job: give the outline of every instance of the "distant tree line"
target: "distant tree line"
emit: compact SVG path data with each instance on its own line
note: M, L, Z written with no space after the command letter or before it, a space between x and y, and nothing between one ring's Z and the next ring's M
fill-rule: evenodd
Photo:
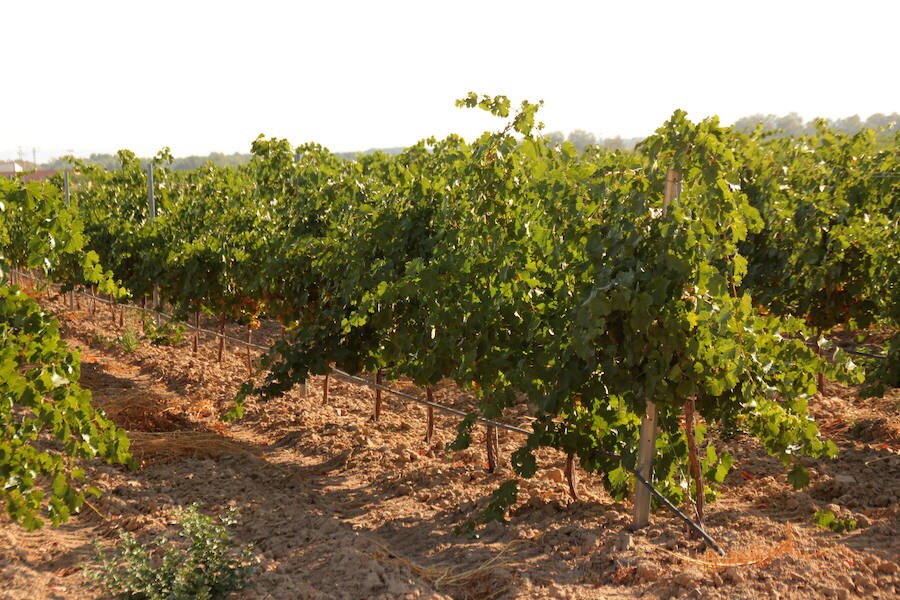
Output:
M783 116L756 114L738 119L733 125L736 129L747 132L753 131L759 125L776 136L798 136L815 133L815 120L805 121L798 113L793 112ZM900 113L885 114L876 113L864 120L858 115L837 119L825 119L825 123L831 128L851 135L865 128L873 129L879 137L892 138L900 125ZM566 135L559 130L544 134L547 139L558 144L568 141L580 152L591 146L614 150L630 150L644 138L601 137L582 129L577 129ZM251 154L213 152L205 156L191 156L175 158L171 168L175 170L194 170L208 163L218 166L237 166L251 161ZM84 161L111 170L119 168L120 164L116 154L92 154ZM357 156L379 152L391 155L402 153L403 147L374 148L363 151L336 153L339 157L351 159ZM64 169L67 165L65 158L58 158L39 166L43 169Z
M794 112L784 116L756 114L738 119L733 125L737 129L749 133L761 124L763 129L775 136L793 137L814 134L816 130L816 120L805 121L798 113ZM837 119L823 119L830 128L844 133L853 134L864 128L874 129L877 137L892 138L900 125L900 114L896 113L886 114L876 113L864 120L858 115ZM582 129L576 129L567 135L560 131L555 131L545 134L546 138L558 144L568 141L581 153L588 145L612 150L632 148L644 138L623 138L619 136L603 138Z
M376 153L380 153L388 155L399 155L406 149L403 147L390 147L388 148L373 148L360 152L339 152L335 153L336 156L345 159L354 159L361 155L368 155Z
M219 152L213 152L205 156L194 155L185 157L175 157L171 166L174 171L194 170L207 164L211 164L222 167L237 166L250 162L252 155L238 153L226 154ZM107 170L114 170L120 168L120 161L116 154L108 154L94 153L84 160L85 163L99 166ZM379 152L390 155L401 154L405 148L401 147L393 147L391 148L375 148L360 152L350 152L336 153L336 156L347 159L352 159L358 156ZM60 157L39 166L43 169L64 169L69 165L64 157ZM144 158L140 161L145 167L149 159ZM34 168L30 163L24 163L27 169Z
M172 165L172 170L194 170L208 163L223 167L240 165L248 163L253 155L249 154L213 152L205 156L192 155L192 156L174 158ZM83 162L100 166L108 170L114 170L121 167L120 161L116 154L105 154L93 153ZM65 169L69 164L64 157L59 157L45 164L40 168L53 169ZM148 163L150 159L141 159L141 163Z
M570 142L579 152L583 152L588 146L592 146L599 147L611 150L631 150L642 138L623 138L619 136L608 138L601 138L592 133L582 129L576 129L566 136L560 131L554 131L544 135L545 138L557 144L561 144L566 141Z
M795 137L815 133L815 120L805 121L796 111L784 116L756 114L739 119L734 123L734 127L742 131L749 132L754 130L758 125L762 125L765 131L777 132L776 136ZM886 114L876 113L863 120L858 115L837 119L824 119L825 123L832 129L853 135L865 127L874 130L876 134L892 136L900 123L900 114L896 113Z

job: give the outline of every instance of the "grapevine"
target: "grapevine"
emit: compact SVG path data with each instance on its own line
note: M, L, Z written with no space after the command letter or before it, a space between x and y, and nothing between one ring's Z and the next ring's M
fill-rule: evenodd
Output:
M111 462L127 463L129 442L125 434L91 405L89 392L78 386L80 370L78 353L68 349L60 337L58 324L17 286L7 284L9 266L38 268L52 274L61 264L81 264L83 278L115 295L122 295L122 289L98 266L96 254L82 252L79 219L67 210L53 188L0 179L0 365L0 497L11 517L29 530L41 526L44 515L57 525L81 508L86 493L100 495L96 488L82 483L85 476L83 468L71 460L102 457Z
M741 134L711 118L694 124L680 110L633 152L590 149L580 155L570 143L550 143L537 120L541 105L470 93L458 105L492 112L502 125L470 142L456 136L423 140L395 157L377 153L347 161L314 143L293 148L287 140L257 138L250 166L235 168L206 167L186 174L168 170L166 149L154 158L159 213L150 216L146 205L147 175L133 153L120 151L121 169L110 173L78 163L74 209L88 244L138 298L148 298L154 285L179 315L206 313L250 327L264 316L278 319L286 329L265 360L266 382L241 389L235 414L248 394L277 395L314 374L375 372L379 378L407 378L427 389L447 379L473 395L476 403L460 424L454 448L469 446L476 419L526 413L535 419L525 444L508 458L489 453L491 465L507 462L519 478L535 475L537 448L554 447L587 470L601 474L608 491L619 499L632 492L641 417L649 401L657 407L659 423L652 479L666 499L694 502L699 517L734 462L708 433L711 425L750 433L789 470L788 478L799 488L809 480L799 457L833 456L835 445L822 439L807 411L821 373L847 383L861 383L864 373L839 349L832 351L825 337L833 328L897 327L896 180L879 175L897 171L897 148L878 149L870 132L848 137L820 125L817 134L799 139ZM668 172L678 172L683 189L677 201L666 207L663 192ZM895 382L897 346L895 335L883 379ZM14 227L9 247L21 252L23 238ZM495 500L509 506L512 483Z

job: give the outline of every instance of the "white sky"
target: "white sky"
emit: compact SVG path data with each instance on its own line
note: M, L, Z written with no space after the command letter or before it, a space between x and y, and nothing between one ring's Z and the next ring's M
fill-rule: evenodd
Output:
M454 107L454 100L472 91L546 102L540 114L548 131L584 129L600 136L634 137L651 133L678 107L696 120L716 113L727 123L754 113L836 117L900 111L899 3L895 0L819 1L607 1L521 0L388 1L152 0L0 0L0 159L16 157L20 146L27 161L36 147L39 160L73 151L78 155L128 148L145 157L168 145L175 155L246 152L258 134L288 138L295 145L314 140L337 152L408 145L428 136L457 132L469 139L500 121Z

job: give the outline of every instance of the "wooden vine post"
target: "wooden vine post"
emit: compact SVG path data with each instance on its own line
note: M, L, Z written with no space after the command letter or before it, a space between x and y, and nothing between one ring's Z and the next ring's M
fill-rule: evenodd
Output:
M657 410L654 402L648 401L646 405L646 410L641 423L637 470L646 481L651 481L653 460L655 453L655 447L657 423ZM635 484L633 519L632 529L639 529L649 525L651 494L647 487L638 482L636 477ZM680 195L682 175L671 168L667 173L666 178L662 217L666 218L668 205Z
M109 293L109 302L111 314L111 323L113 328L117 328L118 318L118 314L116 310L116 303L113 295Z
M383 379L384 370L379 368L376 372L375 377L375 409L373 417L373 421L378 421L380 417L382 404L382 392L381 388Z
M427 407L427 422L425 440L426 444L430 444L433 436L434 422L434 410L430 403ZM433 401L433 389L430 387L426 387L426 396L427 402L432 403Z
M323 380L323 405L326 405L328 403L329 383L329 373L326 373Z
M690 398L685 400L684 407L685 431L689 454L689 469L695 485L695 514L698 526L703 527L704 500L704 482L700 463L697 451L696 439L694 433L694 420L695 398Z
M578 501L577 483L577 479L574 461L575 455L572 453L568 453L566 458L565 469L564 473L568 484L569 493L573 501Z
M492 473L496 472L498 464L499 446L496 426L492 424L488 424L486 428L486 444L487 456L488 472Z
M192 353L196 354L198 350L200 330L200 312L198 309L194 314L194 324L195 330L192 343Z

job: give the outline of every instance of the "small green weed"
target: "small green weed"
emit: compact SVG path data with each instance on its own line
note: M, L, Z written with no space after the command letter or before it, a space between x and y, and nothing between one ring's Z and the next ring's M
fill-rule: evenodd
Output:
M154 318L147 313L142 317L145 335L153 345L175 346L181 343L184 339L185 325L174 321L167 321L159 325L156 325Z
M180 526L179 539L157 538L150 549L125 531L119 533L121 540L113 556L108 556L98 549L97 556L101 568L86 570L86 577L103 585L112 595L150 600L178 600L223 598L232 592L246 587L259 562L252 544L236 548L227 527L236 523L236 512L231 510L214 522L213 518L200 513L196 503L179 512L177 519Z
M98 346L108 349L112 346L112 340L110 337L103 335L94 333L91 337L91 345Z
M815 513L816 522L819 527L825 529L829 529L835 533L839 533L852 531L857 528L857 521L851 517L838 517L830 510L820 510Z
M121 334L117 340L119 346L126 352L130 353L135 351L139 346L139 338L137 333L134 329L128 328Z

